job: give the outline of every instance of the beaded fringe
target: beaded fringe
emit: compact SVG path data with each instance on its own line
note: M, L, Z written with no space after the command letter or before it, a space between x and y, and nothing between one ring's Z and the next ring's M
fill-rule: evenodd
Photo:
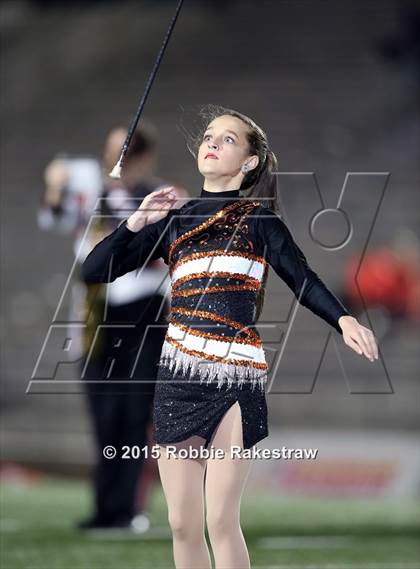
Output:
M220 390L222 386L227 383L230 388L234 382L240 387L246 382L251 383L253 391L257 383L262 391L267 381L267 369L259 369L252 366L246 366L209 361L184 352L177 347L166 341L164 341L160 358L159 365L165 365L174 375L181 369L184 374L193 376L197 373L200 378L201 385L205 380L207 384L212 383L217 378L217 386Z

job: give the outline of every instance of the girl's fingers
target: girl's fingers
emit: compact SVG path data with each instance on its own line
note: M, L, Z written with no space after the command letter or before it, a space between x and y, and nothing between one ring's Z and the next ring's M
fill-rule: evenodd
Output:
M163 200L158 202L159 208L160 209L170 209L173 204L176 200Z
M363 329L362 332L367 343L370 356L373 359L377 359L378 357L377 349L376 340L371 330L367 329Z
M360 355L364 354L370 361L378 358L378 348L376 338L371 330L361 325L357 322L343 333L346 344Z
M162 206L162 208L163 210L168 209L168 210L171 209L172 206L174 202L173 201L169 201L165 203Z
M351 336L351 340L357 345L358 349L359 350L357 350L360 355L365 354L365 349L362 338L359 332L357 331L356 330L353 336Z
M167 186L165 187L150 193L145 196L144 200L152 201L156 198L160 198L168 195L174 188L174 186Z
M168 204L171 205L176 202L176 197L167 195L159 197L155 195L145 203L145 209L158 210L164 209Z
M167 194L172 190L174 189L174 186L168 186L163 188L159 190L158 190L153 194L155 195L163 195Z
M378 345L376 338L374 336L374 344L375 356L377 360L379 358Z
M378 359L378 348L376 339L374 335L370 330L368 335L369 339L369 342L371 347L371 351L375 359Z
M143 209L151 212L155 211L156 212L168 212L173 206L177 200L176 196L170 197L167 195L162 197L159 199L152 199L144 205Z
M350 347L352 347L360 355L365 355L368 359L372 361L378 358L377 353L377 349L376 342L373 335L369 330L363 330L357 330L355 335L348 338Z
M370 348L368 340L365 333L363 329L359 329L358 334L359 332L359 342L361 346L366 357L371 358L372 356L370 352Z
M158 203L165 203L168 201L176 201L177 197L169 192L165 192L167 193L160 194L159 196L154 196L151 201L155 201Z
M349 337L347 340L347 342L349 346L350 347L360 355L362 355L362 350L359 346L358 344L353 338Z

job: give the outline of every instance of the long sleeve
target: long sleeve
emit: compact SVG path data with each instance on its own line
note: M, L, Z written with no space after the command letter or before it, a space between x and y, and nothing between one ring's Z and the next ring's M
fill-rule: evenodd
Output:
M175 210L169 210L167 216L155 223L147 225L137 232L131 231L126 225L127 219L124 219L116 229L96 245L87 256L82 265L81 270L82 279L86 282L107 283L112 282L119 277L142 266L147 261L166 256L166 251L164 235L166 226L171 216Z
M268 263L293 292L300 304L304 306L320 317L342 334L342 331L338 323L339 318L344 315L351 315L340 301L326 286L310 267L304 254L294 240L287 226L275 212L268 208L262 207L259 212L257 233L261 241L262 247L266 246L265 257Z

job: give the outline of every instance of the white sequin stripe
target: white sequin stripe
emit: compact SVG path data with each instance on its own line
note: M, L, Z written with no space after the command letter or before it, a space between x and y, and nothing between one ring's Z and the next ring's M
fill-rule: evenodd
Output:
M206 361L202 358L182 351L183 350L165 340L162 348L159 365L167 367L176 380L176 376L179 370L187 380L198 377L201 385L204 381L208 384L216 382L219 389L226 383L230 388L234 383L241 387L245 384L250 384L253 391L257 385L263 391L268 379L267 369L260 369L252 366L248 366L219 362Z
M204 271L215 272L223 271L224 272L244 274L262 281L264 270L264 266L261 262L240 256L232 255L218 255L194 259L181 263L175 270L172 276L172 283L180 278L193 273L199 273Z
M175 340L188 350L198 351L204 353L203 358L206 355L212 355L222 357L231 360L239 359L250 360L257 363L266 363L265 356L263 348L236 342L225 342L214 339L205 338L188 333L170 322L167 331L167 335ZM217 333L216 327L214 332Z

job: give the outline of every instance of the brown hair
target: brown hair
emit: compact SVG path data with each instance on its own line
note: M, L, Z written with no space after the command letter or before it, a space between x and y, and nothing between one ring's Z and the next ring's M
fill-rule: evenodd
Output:
M158 132L155 126L149 121L143 120L142 125L136 128L134 132L128 149L125 158L126 163L139 158L146 153L151 153L155 152L158 146L159 140ZM102 154L102 159L104 170L107 174L113 167L117 161L120 155L123 143L127 135L127 127L120 125L116 125L110 129L105 139Z
M125 159L126 162L139 158L144 154L153 152L157 149L159 138L157 129L152 123L144 119L143 119L140 127L137 127L133 134Z

